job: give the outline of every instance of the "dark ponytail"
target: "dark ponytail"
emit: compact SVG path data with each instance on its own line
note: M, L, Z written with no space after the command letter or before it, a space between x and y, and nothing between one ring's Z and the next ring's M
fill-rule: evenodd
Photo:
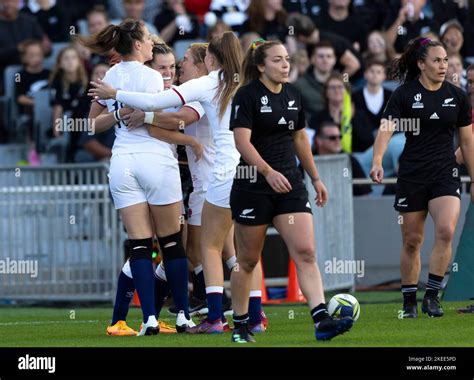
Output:
M110 55L114 50L118 53L123 56L131 54L133 51L133 44L135 40L144 41L144 24L142 21L138 21L131 19L126 19L119 25L109 25L102 31L90 37L79 37L80 43L91 50L93 52L100 55Z
M218 74L223 76L219 83L215 100L219 103L219 117L222 118L225 113L226 109L235 93L239 85L242 56L241 46L239 40L233 32L226 32L220 37L216 37L212 39L208 46L208 51L216 57L221 67Z
M426 38L418 38L411 41L410 42L400 58L394 60L389 70L389 78L397 81L401 83L405 83L417 79L421 73L418 64L418 60L425 60L428 54L430 48L439 46L440 47L444 47L442 43Z
M242 66L242 73L243 77L241 82L241 86L243 86L254 80L259 78L261 73L258 69L258 65L264 65L264 61L266 57L266 51L274 46L283 45L281 41L277 40L266 41L260 38L256 40L252 43L245 56Z

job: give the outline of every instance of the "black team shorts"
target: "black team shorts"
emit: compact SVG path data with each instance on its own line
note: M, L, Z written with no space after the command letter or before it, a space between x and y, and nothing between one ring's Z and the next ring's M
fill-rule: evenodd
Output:
M266 194L250 192L243 190L235 189L233 186L230 196L230 204L232 212L232 217L237 223L250 226L254 226L270 224L275 216L284 214L299 213L303 212L312 214L311 207L306 189L296 190L283 194Z
M425 210L428 210L428 204L430 200L443 196L453 196L461 198L460 193L461 184L459 179L450 178L449 180L430 183L417 183L399 179L397 180L395 201L394 206L395 210L399 212L413 212Z

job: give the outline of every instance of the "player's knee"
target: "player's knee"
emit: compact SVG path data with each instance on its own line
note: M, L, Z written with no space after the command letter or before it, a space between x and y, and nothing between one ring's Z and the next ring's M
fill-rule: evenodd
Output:
M252 257L248 257L241 261L239 260L237 264L238 264L238 268L239 268L243 270L248 273L252 272L257 265L258 265L259 259L258 257L254 258Z
M186 258L186 256L182 241L181 232L179 232L174 234L163 237L159 237L158 240L163 258L165 265L167 261L172 260Z
M152 256L153 238L147 238L145 239L130 239L129 242L130 246L129 251L130 257L130 261L141 259L145 259L152 260Z
M316 262L316 257L315 246L312 244L308 243L298 247L295 251L295 262L301 263L302 265L313 264Z
M448 243L451 243L453 239L455 231L455 227L452 225L447 223L436 227L436 232L435 234L436 240Z
M423 242L423 237L421 234L415 233L410 233L405 235L404 237L403 246L404 250L406 253L411 255L419 253L421 246Z

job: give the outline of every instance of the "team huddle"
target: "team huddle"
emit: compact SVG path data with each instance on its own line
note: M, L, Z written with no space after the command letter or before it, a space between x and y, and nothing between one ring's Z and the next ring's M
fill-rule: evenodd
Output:
M327 311L321 275L316 261L312 212L308 196L296 158L309 177L316 192L316 206L323 207L328 199L328 192L319 176L304 127L306 123L299 92L288 81L290 69L289 57L284 45L278 41L255 40L243 58L239 41L231 31L204 44L191 44L180 65L180 86L174 86L175 64L172 50L165 43L155 42L143 22L126 20L117 26L111 25L98 34L81 40L91 50L100 53L117 52L121 61L111 68L102 81L93 82L89 95L94 98L90 113L98 133L114 126L116 135L109 173L110 188L115 206L120 212L129 239L128 260L120 273L111 325L106 329L109 335L154 335L161 331L195 334L232 332L232 341L238 343L255 342L254 334L265 332L267 321L261 305L261 268L259 262L268 226L272 224L280 233L297 268L299 285L309 304L317 340L329 340L350 330L353 324L352 317L332 318ZM176 145L185 145L194 189L190 196L186 244L182 240L181 225L183 203ZM188 261L192 269L194 292L205 298L207 318L196 325L191 318L194 307L188 299ZM137 290L143 315L143 322L138 333L125 324L131 295ZM230 270L233 317L233 330L229 326L223 312L224 286L223 261ZM173 297L177 317L175 329L159 321L159 315L169 291ZM153 236L159 243L162 260L154 272L152 261ZM250 173L249 167L256 168L257 178L247 178L239 173ZM374 165L373 180L381 180L383 173ZM466 121L460 117L452 122L464 126ZM432 302L426 307L431 313L436 305ZM395 112L393 101L388 110ZM156 62L153 68L144 63Z

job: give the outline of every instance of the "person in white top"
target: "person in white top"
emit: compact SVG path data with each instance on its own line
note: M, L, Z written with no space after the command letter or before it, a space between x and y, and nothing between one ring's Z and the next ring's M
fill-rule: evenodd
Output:
M206 320L195 328L187 329L191 333L222 333L221 309L223 288L223 272L221 264L221 254L226 237L232 225L230 206L230 192L240 156L235 146L233 134L229 129L230 111L231 100L238 86L241 67L241 47L238 39L233 32L225 32L222 37L214 38L209 44L205 60L208 75L187 82L173 89L157 94L138 93L119 90L101 81L93 82L89 95L102 99L115 99L129 106L148 111L186 104L188 102L199 101L203 107L209 120L216 153L202 214L201 249L206 286L206 290L209 312Z
M160 131L160 140L151 135L144 125L129 132L121 118L132 110L124 109L123 103L111 100L104 102L93 102L89 116L95 126L95 132L101 132L115 125L116 138L113 148L109 175L110 187L115 206L119 210L129 237L130 247L130 268L139 297L143 314L143 323L138 335L156 335L159 330L154 303L154 279L152 261L153 234L156 233L167 268L176 273L174 283L170 281L171 289L184 294L183 307L183 324L177 326L178 331L185 331L189 320L187 300L187 292L179 290L187 286L187 262L180 234L180 217L182 196L179 170L172 143L197 145L196 140L176 132L168 131ZM100 54L114 50L121 56L122 61L107 72L104 81L120 88L149 93L156 93L163 90L163 79L160 73L144 65L144 62L151 60L153 56L153 39L142 21L126 20L118 26L111 25L99 33L90 37L79 39L85 46ZM117 320L112 331L134 334L123 321Z

